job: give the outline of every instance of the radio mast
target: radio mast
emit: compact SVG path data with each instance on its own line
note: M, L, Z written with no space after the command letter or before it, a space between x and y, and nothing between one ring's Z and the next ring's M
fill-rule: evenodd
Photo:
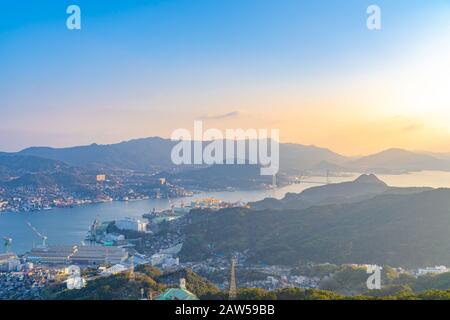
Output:
M231 269L231 273L229 291L229 300L235 300L237 296L237 290L236 281L235 268L236 260L234 256L232 259Z

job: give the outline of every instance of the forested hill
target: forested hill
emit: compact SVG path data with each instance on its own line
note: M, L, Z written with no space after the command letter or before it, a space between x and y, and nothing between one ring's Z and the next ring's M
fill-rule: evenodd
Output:
M363 174L353 181L332 184L309 188L300 193L289 193L282 199L267 198L257 202L251 203L252 208L260 210L267 209L304 209L316 205L321 205L358 202L364 200L369 199L377 195L386 194L409 194L418 193L433 189L424 187L419 188L415 187L402 188L389 186L373 174Z
M412 194L384 194L356 203L315 206L301 210L276 210L226 209L218 212L192 211L192 222L186 229L187 238L181 254L186 261L200 259L211 253L229 254L235 251L246 252L250 260L272 264L296 264L300 262L360 263L384 264L409 267L444 265L450 265L450 189L438 189Z

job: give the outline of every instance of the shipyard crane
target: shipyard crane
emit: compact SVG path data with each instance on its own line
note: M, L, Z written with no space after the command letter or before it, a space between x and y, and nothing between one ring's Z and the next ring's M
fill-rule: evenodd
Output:
M10 246L11 248L12 242L13 239L9 237L3 237L4 241L5 253L8 253L9 251Z
M45 247L46 247L47 236L44 235L39 232L31 223L27 221L28 222L26 222L29 227L34 231L34 233L42 239L42 246Z

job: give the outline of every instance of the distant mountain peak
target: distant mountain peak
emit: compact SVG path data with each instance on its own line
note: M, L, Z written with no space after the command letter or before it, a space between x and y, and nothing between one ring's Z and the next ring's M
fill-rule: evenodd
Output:
M386 152L412 152L401 148L393 147L391 148L386 149L379 153Z
M356 183L362 183L369 184L367 183L374 184L387 185L386 183L379 179L376 175L372 174L364 174L360 176L355 180L353 181Z

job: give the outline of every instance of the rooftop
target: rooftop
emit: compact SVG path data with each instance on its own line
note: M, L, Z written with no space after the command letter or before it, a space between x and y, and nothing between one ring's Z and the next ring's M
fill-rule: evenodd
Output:
M187 290L179 288L171 288L169 289L168 289L162 294L156 297L155 300L199 300L197 296Z

